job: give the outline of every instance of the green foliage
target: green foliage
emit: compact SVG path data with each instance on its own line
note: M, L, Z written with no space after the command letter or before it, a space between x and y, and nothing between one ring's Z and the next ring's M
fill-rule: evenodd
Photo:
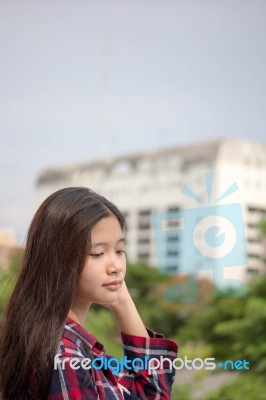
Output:
M173 385L171 396L171 400L190 400L192 399L191 394L191 388L187 383L186 385L178 386Z
M108 354L112 354L113 356L119 358L123 355L122 352L121 341L117 326L115 320L107 309L92 306L89 313L86 321L85 328L97 338L104 346Z
M266 236L266 219L264 219L259 223L258 227L263 236Z
M213 355L213 347L205 342L201 342L197 341L199 342L187 342L183 345L181 347L179 351L178 356L183 359L186 355L188 359L200 358L203 359L214 356Z
M15 282L19 263L20 263L22 254L22 250L18 250L13 256L10 261L10 265L7 271L0 273L0 329L2 324L2 323L6 306Z
M7 301L10 291L8 287L9 279L9 278L8 274L3 274L1 275L0 276L0 327L1 327L3 319L4 313L6 306Z
M241 300L234 298L214 298L208 306L200 305L187 316L187 323L185 327L180 330L179 335L180 341L200 341L204 340L204 342L217 345L219 341L219 345L216 349L216 356L220 357L224 355L225 352L228 352L228 338L224 335L218 335L214 330L215 326L222 321L225 321L241 317L242 316L245 299L241 298Z
M127 270L126 281L128 287L135 290L135 296L142 299L149 295L152 290L153 292L157 285L160 285L165 278L169 277L166 275L160 274L157 268L151 268L141 263L132 264L127 262Z
M191 313L187 319L187 325L180 332L180 340L204 341L212 346L213 350L213 356L217 359L224 360L228 358L233 359L245 359L250 362L252 368L259 374L265 374L266 370L266 344L265 340L266 324L266 275L261 275L252 284L248 289L247 296L242 298L214 298L208 307L198 308L198 310Z
M243 313L242 318L227 320L229 321L223 321L217 324L214 328L214 333L220 336L226 337L232 344L230 350L235 356L237 358L244 358L248 360L258 372L266 372L266 343L265 339L266 325L266 300L258 297L252 297L247 299Z
M266 253L265 255L266 249L266 219L262 219L258 225L258 228L261 236L262 242L264 245L264 253L260 258L264 263L266 266Z
M244 399L251 400L255 399L258 400L266 400L266 382L261 378L256 377L252 375L246 375L238 378L225 385L221 388L213 392L207 396L204 400L246 400Z
M174 336L178 326L182 325L183 319L178 311L181 306L176 303L174 305L164 300L164 291L169 284L169 275L164 275L159 272L157 268L152 268L140 263L134 264L128 263L127 270L126 281L135 303L139 311L146 326L148 326L155 331L162 332L168 336Z

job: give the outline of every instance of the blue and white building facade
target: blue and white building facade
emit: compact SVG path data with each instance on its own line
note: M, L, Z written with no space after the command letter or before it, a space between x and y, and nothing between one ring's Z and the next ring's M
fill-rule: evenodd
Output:
M163 267L171 273L185 272L178 263L182 249L180 238L180 229L186 229L186 223L179 221L175 228L175 221L170 222L169 226L161 230L172 228L172 234L156 238L153 217L159 213L176 212L176 214L164 214L176 216L190 215L190 209L201 209L202 214L215 205L217 226L221 225L221 231L216 233L206 228L204 239L200 227L196 230L193 238L199 251L205 240L213 240L214 252L213 259L219 259L219 243L227 238L227 246L231 246L237 237L243 245L240 250L246 252L247 259L241 258L238 264L225 266L223 272L226 279L239 279L245 282L255 274L266 271L264 258L266 253L265 242L258 229L258 224L262 218L266 218L266 144L238 139L224 139L217 141L159 150L135 155L129 155L58 168L51 168L41 173L36 184L36 207L50 194L63 187L76 186L86 186L105 196L112 201L124 212L127 222L127 253L130 260L135 262L139 260L152 266ZM218 214L224 205L235 215L236 206L229 208L233 204L238 204L242 211L243 227L241 221L223 225ZM209 276L213 273L209 268L205 269L202 257L198 276ZM160 251L164 251L164 266L161 265ZM214 234L213 238L208 238L208 234ZM236 225L234 233L231 225ZM191 251L193 251L193 246L191 241ZM164 246L159 245L164 242Z

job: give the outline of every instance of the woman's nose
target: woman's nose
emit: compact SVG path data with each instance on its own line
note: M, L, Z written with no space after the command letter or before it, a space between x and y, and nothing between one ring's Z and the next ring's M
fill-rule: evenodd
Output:
M114 256L110 257L108 264L107 270L108 274L117 274L123 270L123 263L119 256L116 253Z

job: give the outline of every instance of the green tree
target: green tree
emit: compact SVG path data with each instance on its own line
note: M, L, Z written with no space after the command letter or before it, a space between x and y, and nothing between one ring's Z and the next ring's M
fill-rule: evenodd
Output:
M266 236L266 219L264 219L259 223L258 227L260 231L263 236Z
M256 374L265 374L266 370L266 342L265 338L266 326L266 274L261 274L248 285L246 296L225 298L221 297L214 297L207 306L204 304L198 304L196 309L189 312L185 326L180 329L179 336L181 341L203 341L211 345L213 352L213 356L221 360L229 359L245 359L250 362ZM262 236L266 236L266 220L262 220L259 226Z
M1 329L5 308L16 279L19 263L20 263L23 252L22 248L21 250L17 250L11 258L9 268L4 272L0 273L0 327Z
M266 400L266 386L265 381L261 378L250 375L249 376L245 375L238 378L234 380L208 395L204 400L246 400L244 399L253 400L253 399L260 400Z
M262 374L266 372L266 343L265 339L266 325L266 276L263 274L258 276L248 288L247 296L242 298L214 298L208 307L199 308L189 315L186 326L180 330L180 337L184 340L199 341L203 341L210 344L213 349L213 356L220 360L231 359L245 359L250 362L256 373Z
M176 334L177 328L183 324L183 318L180 312L182 305L177 303L172 303L165 300L164 296L164 292L169 285L173 277L168 275L162 274L156 269L140 263L133 264L128 263L127 270L126 281L135 303L140 312L145 324L155 331L163 332L166 336L173 336Z

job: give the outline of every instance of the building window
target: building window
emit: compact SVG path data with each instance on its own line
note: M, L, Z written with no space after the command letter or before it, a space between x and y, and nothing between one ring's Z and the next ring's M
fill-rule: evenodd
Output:
M248 241L250 243L261 243L261 239L259 238L249 238Z
M151 210L149 209L143 209L145 210L140 210L138 214L139 214L139 217L150 216L151 212Z
M253 268L247 268L247 270L246 270L249 275L257 275L259 271L257 270L259 269Z
M142 222L144 223L139 222L138 229L141 230L146 230L150 228L150 224L148 223Z
M253 228L251 229L258 228L258 224L250 223L248 223L247 226L249 228Z
M248 207L248 212L253 213L257 213L266 214L266 209L259 208L253 207Z
M141 261L146 262L148 261L150 256L149 252L139 252L138 255L138 259Z
M180 210L180 207L176 206L172 206L168 208L168 212L175 212Z
M138 244L150 244L150 238L148 237L144 238L139 238L138 240Z
M149 209L142 209L144 210L140 210L138 214L138 229L141 230L146 230L150 229L151 225L151 210Z
M258 210L256 208L252 207L248 207L248 212L252 213L256 213Z
M175 265L167 265L169 266L165 267L166 268L162 270L166 272L165 273L173 274L177 272L178 271L178 267Z
M177 257L178 255L178 251L174 250L168 250L167 252L167 256L170 257Z
M249 258L260 259L260 255L253 253L248 253L248 256Z
M170 243L174 243L178 242L179 238L179 237L175 235L176 236L172 236L168 234L167 237L167 242Z

